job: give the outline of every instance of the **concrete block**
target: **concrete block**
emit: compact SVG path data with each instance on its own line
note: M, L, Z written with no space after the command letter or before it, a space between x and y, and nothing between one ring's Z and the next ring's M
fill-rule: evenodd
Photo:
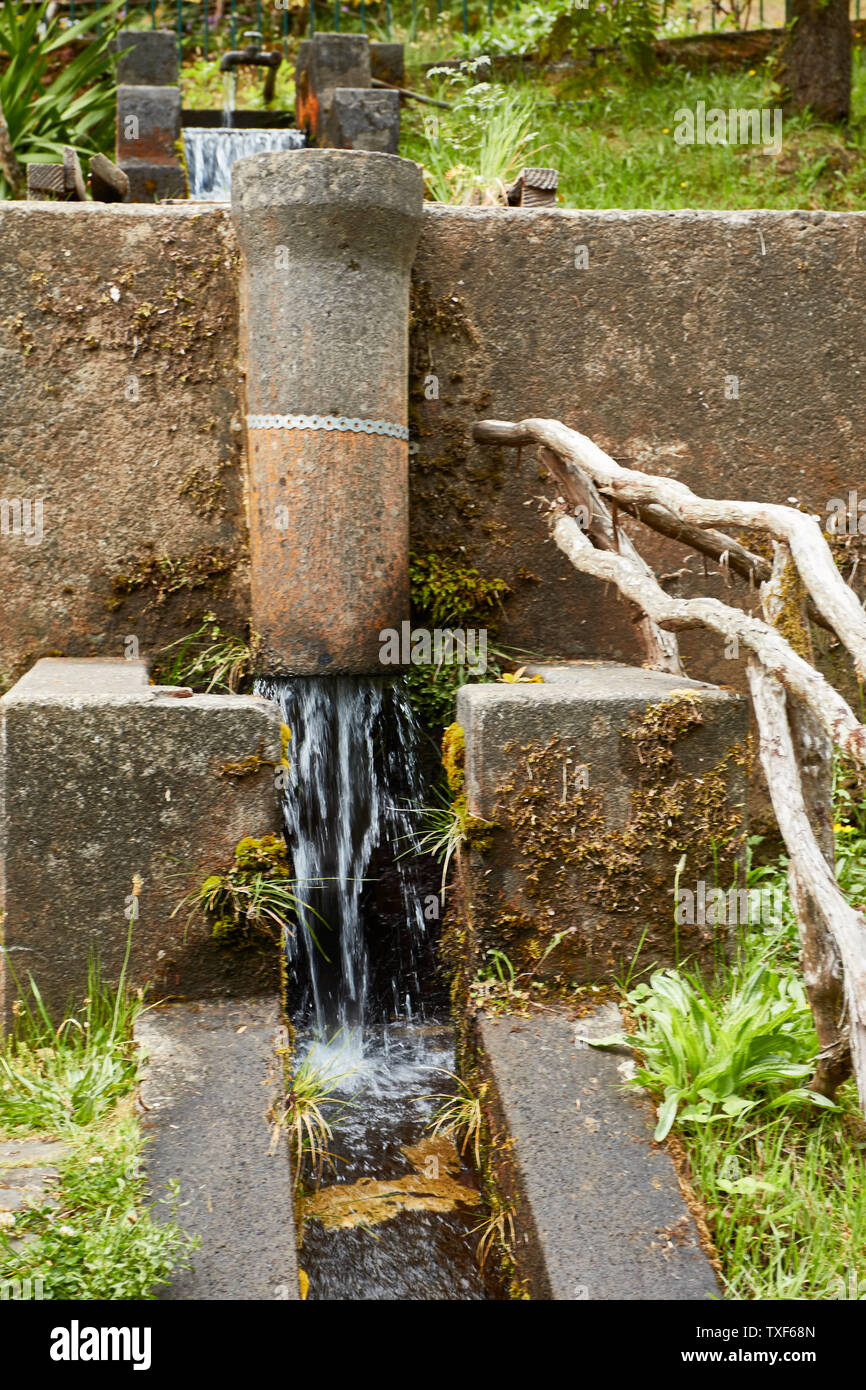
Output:
M670 1153L653 1143L654 1110L645 1098L622 1088L634 1071L633 1055L628 1047L601 1052L584 1041L622 1031L622 1018L614 1005L608 1005L579 1020L536 1014L527 1019L478 1017L478 1038L484 1070L493 1083L495 1124L512 1143L498 1145L491 1156L500 1186L514 1203L517 1240L513 1243L518 1276L526 1281L531 1298L561 1301L669 1301L718 1299L721 1290L678 1183Z
M185 911L171 916L178 902L209 873L227 868L240 838L279 832L273 766L280 758L280 715L270 702L241 695L179 697L175 689L149 686L143 662L42 659L0 702L0 907L8 962L0 963L0 1018L8 1023L17 990L11 971L23 982L32 973L49 1008L55 1012L86 992L89 948L98 950L106 979L117 980L125 948L135 875L142 883L134 925L130 980L135 986L151 982L155 996L253 993L274 988L279 952L233 952L213 946L208 926L198 918L187 927ZM263 761L250 775L223 776L225 767L258 752Z
M214 611L224 632L242 635L250 612L243 482L242 381L238 374L236 248L228 211L214 206L48 202L0 204L0 358L3 364L2 441L4 472L0 499L22 499L25 509L45 506L37 534L0 533L0 695L40 656L122 657L134 641L142 658L198 629L206 612ZM168 592L158 592L167 571L181 578Z
M146 1013L136 1025L136 1039L147 1057L141 1091L145 1130L151 1141L146 1152L146 1173L158 1220L169 1181L179 1181L183 1226L203 1242L194 1257L195 1267L156 1291L160 1301L207 1301L298 1300L299 1292L290 1164L285 1132L273 1147L268 1115L284 1098L281 1061L275 1049L286 1044L278 1000L273 997L180 1003Z
M505 951L519 968L535 966L556 933L568 933L545 961L541 977L564 981L608 978L622 970L640 948L642 963L673 963L676 953L706 961L712 958L714 937L725 936L724 925L697 920L674 928L676 866L684 853L687 859L678 883L699 895L698 883L728 889L734 880L745 827L748 703L728 690L647 670L598 662L528 667L528 674L542 674L544 683L465 685L458 694L457 717L465 733L465 787L469 812L498 828L472 836L475 847L462 856L463 896L472 944L481 955L489 946Z
M371 42L369 46L371 73L372 78L387 82L394 86L402 86L405 82L405 52L403 44L390 42Z
M129 200L133 202L148 202L163 198L187 196L187 184L178 149L178 143L181 137L181 94L178 86L126 86L118 86L117 101L116 161L130 180Z
M154 87L177 85L179 80L177 40L173 33L155 30L121 30L112 42L112 49L117 55L117 83L126 86L134 85Z
M328 112L337 88L369 88L371 83L370 45L366 36L355 34L317 33L312 40L303 40L299 46L296 69L296 125L305 131L311 143L321 143Z
M400 100L398 92L372 88L364 89L337 88L326 118L323 142L329 147L341 149L355 149L397 154L399 146L400 114Z

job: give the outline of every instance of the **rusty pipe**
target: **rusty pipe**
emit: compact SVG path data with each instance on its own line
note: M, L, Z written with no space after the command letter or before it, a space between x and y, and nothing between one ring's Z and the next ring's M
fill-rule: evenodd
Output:
M408 618L408 434L407 421L409 276L420 227L423 191L420 167L396 156L362 151L310 150L254 155L233 165L232 211L242 251L242 347L247 373L247 421L252 627L257 636L257 671L272 674L359 674L379 671L380 632Z

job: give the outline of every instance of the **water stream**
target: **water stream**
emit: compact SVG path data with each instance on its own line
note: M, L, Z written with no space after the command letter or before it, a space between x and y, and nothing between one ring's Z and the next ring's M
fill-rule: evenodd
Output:
M291 733L288 773L283 795L285 825L300 896L307 905L295 937L288 940L289 987L297 1030L296 1061L309 1055L330 1075L342 1108L332 1112L334 1167L308 1197L301 1263L310 1279L310 1299L481 1299L489 1297L473 1256L482 1212L477 1200L477 1178L448 1141L431 1138L428 1126L444 1092L452 1091L453 1036L435 962L438 868L412 852L419 824L408 808L424 802L418 729L400 686L379 678L262 679L256 691L278 703Z
M239 129L222 127L183 127L184 151L188 175L190 199L204 201L227 201L231 195L231 168L235 161L246 156L265 152L302 149L305 145L305 137L302 131L293 128L277 129ZM224 110L223 120L231 122L231 113Z

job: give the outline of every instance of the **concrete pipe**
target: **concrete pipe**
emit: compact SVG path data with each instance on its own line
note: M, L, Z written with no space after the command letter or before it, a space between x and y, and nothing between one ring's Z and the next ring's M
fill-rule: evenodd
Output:
M379 632L408 618L408 450L407 405L409 276L420 227L423 193L420 167L396 156L357 151L306 150L258 155L238 161L233 167L232 210L243 253L241 342L246 362L252 622L258 640L257 670L269 674L369 673L379 669Z

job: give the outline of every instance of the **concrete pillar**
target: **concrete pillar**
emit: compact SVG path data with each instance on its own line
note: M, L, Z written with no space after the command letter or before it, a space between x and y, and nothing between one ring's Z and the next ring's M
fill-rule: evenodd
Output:
M296 125L305 132L310 143L318 144L322 142L326 120L337 88L365 89L371 87L371 47L366 35L322 32L299 45L296 67Z
M356 151L305 150L240 159L233 169L232 209L244 258L242 352L247 371L252 628L259 638L258 670L275 674L363 673L379 670L379 632L408 618L408 467L407 378L409 277L422 214L422 175L418 165L389 155Z
M112 41L111 48L117 55L117 81L119 85L169 86L179 84L179 70L177 42L174 33L157 30L121 30Z
M748 704L733 692L680 677L604 662L577 662L527 668L542 684L465 684L458 693L457 716L465 743L465 804L470 816L468 845L461 857L461 895L471 950L482 964L486 949L505 951L518 971L540 966L540 979L609 980L620 974L640 948L640 963L674 964L677 957L711 965L716 943L737 935L726 918L740 900L725 901L724 916L708 910L713 888L730 889L742 850L746 813ZM692 909L675 925L677 903Z
M186 179L178 148L181 135L181 99L176 38L170 32L122 30L111 43L117 55L117 97L116 162L130 180L129 201L151 202L161 199L187 196Z
M89 950L99 951L105 980L116 981L124 955L135 875L141 879L129 979L133 985L152 984L155 997L273 992L278 980L278 952L236 951L213 944L209 927L198 917L187 926L186 911L172 915L178 902L209 875L227 869L240 839L279 833L280 823L273 777L280 758L280 712L270 701L238 695L194 695L149 685L143 661L42 659L0 701L0 918L6 955L0 954L0 1031L9 1024L17 992L11 969L24 984L32 973L49 1008L60 1017L71 995L80 1003L86 993Z
M377 151L396 155L399 147L400 113L400 100L398 92L372 88L366 89L337 88L328 111L320 144L329 148Z

